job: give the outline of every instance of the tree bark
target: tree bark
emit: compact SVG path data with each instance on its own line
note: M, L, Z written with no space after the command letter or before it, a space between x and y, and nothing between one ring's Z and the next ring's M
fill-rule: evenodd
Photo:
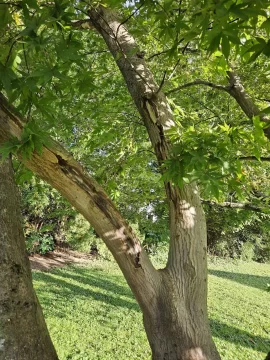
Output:
M13 172L10 159L2 161L0 157L0 241L1 245L0 260L0 360L38 360L42 359L47 360L54 360L58 359L56 352L50 338L39 303L33 288L30 265L26 252L24 235L23 235L18 192L14 181Z

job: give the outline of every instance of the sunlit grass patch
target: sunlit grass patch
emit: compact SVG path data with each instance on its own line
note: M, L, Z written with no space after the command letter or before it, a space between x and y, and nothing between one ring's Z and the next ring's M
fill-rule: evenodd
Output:
M33 274L35 287L42 305L50 332L58 353L60 360L123 360L149 360L151 356L142 322L142 314L121 273L113 262L95 261L89 265L84 267L75 266L58 269L46 273L37 272ZM223 360L263 360L266 352L270 350L270 293L265 290L269 281L270 265L219 260L211 262L209 268L209 308L210 322L214 338Z

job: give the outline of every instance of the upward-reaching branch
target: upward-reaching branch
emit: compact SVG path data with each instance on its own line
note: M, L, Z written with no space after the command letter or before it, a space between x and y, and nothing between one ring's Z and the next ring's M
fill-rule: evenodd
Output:
M210 87L213 89L224 91L231 95L236 101L243 111L251 120L253 116L260 116L261 121L265 122L269 126L264 129L265 136L270 140L270 118L265 114L261 113L258 107L247 92L246 92L244 87L238 75L231 71L227 71L228 79L230 85L226 86L218 84L204 80L198 79L188 83L179 86L166 92L166 96L167 95L171 94L189 87L201 85Z
M266 123L268 127L264 129L265 136L270 140L270 118L266 114L262 114L258 107L247 92L246 92L244 87L239 76L232 71L228 71L228 80L230 84L230 88L229 93L237 102L243 111L251 120L253 116L259 115L261 120Z
M170 142L166 135L165 130L175 125L172 112L166 97L162 90L155 81L153 76L146 64L139 48L135 41L113 11L100 6L97 8L91 8L88 13L90 17L91 22L104 39L116 62L126 82L129 91L143 120L160 166L170 157ZM196 248L197 254L201 254L190 264L195 270L192 275L194 287L191 289L195 293L200 287L195 274L204 276L204 264L201 259L205 259L204 252L206 249L206 230L203 222L204 216L198 192L195 186L188 185L181 189L169 182L165 182L165 186L170 212L170 229L171 237L169 255L167 268L177 273L182 272L181 261L191 262L190 259L183 260L192 248ZM196 238L196 241L190 242L189 236ZM192 280L187 277L187 283Z
M92 8L88 12L91 22L104 39L116 62L126 82L129 91L141 115L147 129L158 160L161 163L169 157L169 146L164 133L164 129L168 128L174 124L172 112L164 95L155 81L151 72L146 64L139 48L134 39L128 32L123 23L117 19L115 12L101 6Z

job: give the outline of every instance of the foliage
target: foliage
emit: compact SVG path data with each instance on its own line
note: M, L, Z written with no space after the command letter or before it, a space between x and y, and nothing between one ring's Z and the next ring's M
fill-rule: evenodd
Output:
M28 121L20 140L14 139L0 148L3 154L18 153L28 158L34 150L39 152L46 139L46 134L51 134L66 145L107 191L116 204L131 223L137 224L146 248L151 249L168 240L168 212L165 201L162 179L171 180L180 186L193 181L199 182L202 198L224 200L233 193L234 201L250 200L250 195L254 188L264 193L263 205L268 208L269 185L266 166L243 162L242 157L253 156L259 159L269 153L269 143L263 135L264 124L255 116L252 122L244 118L241 110L227 93L199 86L191 87L168 95L177 125L169 133L173 147L170 159L164 164L162 177L144 130L141 119L127 93L126 88L113 60L108 54L102 39L93 31L79 31L72 28L72 21L86 17L88 4L82 2L57 0L46 5L34 0L25 0L18 3L9 2L0 6L0 25L2 33L0 63L0 88ZM145 58L156 78L161 81L163 91L168 92L182 84L201 78L223 85L227 84L226 73L231 67L240 74L248 91L267 114L270 108L265 106L265 94L269 93L269 3L265 0L255 1L243 0L236 2L231 0L195 2L167 0L157 1L142 0L129 2L117 0L101 3L108 6L118 8L123 21L127 21L129 28L146 54ZM72 246L87 249L90 243L97 241L87 224L43 183L40 183L40 199L34 198L37 194L31 186L23 195L29 202L26 219L26 235L32 237L30 229L44 218L44 224L33 231L33 237L39 231L60 241L67 240ZM235 237L230 235L230 231L222 227L224 234L223 240L216 238L217 252L240 256L242 245L249 240L247 234L239 247L227 246ZM252 239L254 256L259 258L257 248L268 247L264 236L259 241ZM30 174L21 173L21 182L26 181ZM259 202L253 196L252 201Z
M54 250L55 246L53 239L50 235L42 234L37 234L39 233L35 234L32 234L26 238L26 248L28 253L31 254L39 253L43 255L50 251Z
M35 177L20 166L15 162L16 176L18 183L19 181L22 198L23 217L26 242L26 248L30 254L38 252L43 254L54 249L57 243L65 240L69 221L75 217L75 212L59 194L43 181Z
M74 359L80 360L93 359L151 359L150 351L143 328L142 319L137 318L140 311L133 296L115 263L98 260L85 267L70 267L59 269L44 273L38 272L33 273L35 287L44 311L49 330L61 360ZM229 261L221 261L214 258L210 261L209 297L210 323L217 346L224 360L246 359L253 360L264 357L269 348L269 293L265 291L266 285L269 280L270 265ZM245 298L245 306L242 305Z
M115 70L115 65L103 49L103 44L95 32L90 35L72 30L71 21L84 16L88 7L83 3L60 1L44 6L35 1L22 1L19 5L11 3L1 6L2 29L5 33L1 58L2 88L23 114L36 120L42 129L53 132L57 125L57 134L75 154L79 152L86 166L92 167L94 161L89 160L89 154L114 157L113 167L107 163L93 173L99 178L106 171L107 183L112 197L115 201L121 192L117 185L117 178L111 181L110 174L120 175L126 167L131 166L140 151L148 150L149 146L141 146L143 133L138 127L140 120L132 104L126 106L129 102L123 82ZM234 67L247 68L249 63L260 66L266 60L266 65L260 73L269 74L269 18L269 3L265 0L254 2L243 0L237 2L226 0L216 3L212 1L199 2L155 1L141 1L127 2L117 0L106 4L121 9L121 16L129 21L130 28L142 46L150 53L156 49L161 50L150 56L152 69L158 79L165 71L165 90L191 78L191 74L210 74L214 78L223 82L232 61ZM253 124L241 124L237 121L232 125L227 119L235 116L235 107L228 109L226 95L220 100L222 110L218 117L207 126L201 118L209 118L209 108L190 111L190 104L202 95L191 90L189 101L181 100L179 107L179 95L172 96L172 105L179 125L170 131L174 145L172 157L165 165L165 179L171 179L182 187L186 182L199 181L207 197L221 198L224 191L237 191L240 196L247 181L239 158L246 153L259 157L270 148L263 136L262 125L256 116ZM43 135L27 133L20 143L7 145L5 151L21 150L27 156L42 144ZM115 124L111 128L111 115ZM162 66L158 54L162 57ZM90 53L87 48L94 48Z
M270 262L270 245L269 241L270 225L270 218L268 214L258 213L251 211L237 211L230 209L219 208L206 206L208 243L208 249L210 254L224 257L239 258L248 261Z

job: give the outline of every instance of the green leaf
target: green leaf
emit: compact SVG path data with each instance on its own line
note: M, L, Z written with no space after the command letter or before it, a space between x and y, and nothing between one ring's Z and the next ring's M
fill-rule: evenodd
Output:
M3 29L13 20L11 15L9 11L9 7L8 5L0 4L0 29Z
M220 33L214 37L211 41L209 46L208 49L209 52L212 53L216 50L218 49L220 43L221 37L221 33Z
M266 114L270 114L270 106L266 107L268 108L263 109L260 113L261 113L264 114L262 113Z
M263 54L269 57L270 57L270 41L269 39L266 45L263 50Z
M226 59L228 59L230 52L230 43L227 37L223 35L222 38L221 46L222 48L222 52L224 55Z
M36 0L24 0L24 1L29 7L34 9L38 9L39 6L38 5Z
M17 78L16 74L14 72L11 68L7 67L0 63L0 85L2 82L2 85L7 92L9 92L12 88L12 81Z
M261 29L265 29L266 30L268 37L270 34L270 18L266 19L263 23L262 22Z

